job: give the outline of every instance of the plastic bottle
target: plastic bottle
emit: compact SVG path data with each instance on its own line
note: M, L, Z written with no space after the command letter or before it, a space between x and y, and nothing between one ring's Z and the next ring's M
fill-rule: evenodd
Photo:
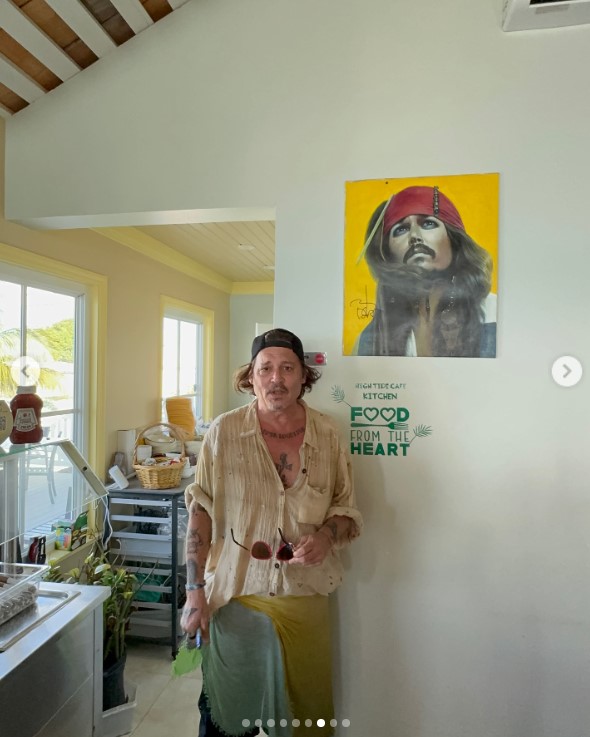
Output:
M32 443L41 442L43 435L43 430L41 424L41 410L43 406L43 401L36 393L36 386L19 386L15 397L11 400L10 407L13 417L13 426L10 436L10 441L14 444Z
M39 537L34 537L29 547L28 552L28 562L32 564L37 563L37 560L39 548Z

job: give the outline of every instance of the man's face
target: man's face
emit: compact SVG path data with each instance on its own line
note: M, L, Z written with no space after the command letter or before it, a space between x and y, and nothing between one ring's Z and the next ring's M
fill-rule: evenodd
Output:
M394 224L390 231L387 244L395 263L414 265L429 271L445 270L451 265L452 257L452 250L448 234L444 223L436 217L428 215L410 215Z
M270 347L262 350L256 355L251 377L252 385L260 407L272 411L282 411L289 408L297 403L304 382L303 371L300 360L290 348Z

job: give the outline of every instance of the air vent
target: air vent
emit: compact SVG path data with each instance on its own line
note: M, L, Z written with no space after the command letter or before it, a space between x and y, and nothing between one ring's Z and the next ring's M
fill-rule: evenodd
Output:
M504 5L502 26L504 31L534 30L579 25L590 23L590 0L506 0Z

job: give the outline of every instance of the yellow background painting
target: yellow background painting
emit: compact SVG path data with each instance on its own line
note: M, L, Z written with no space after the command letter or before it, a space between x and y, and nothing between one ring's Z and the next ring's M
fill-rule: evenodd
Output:
M364 246L367 226L371 216L378 205L386 200L393 194L411 186L438 186L441 192L453 202L460 214L467 234L479 245L491 254L494 265L491 292L497 294L499 196L499 173L487 174L437 176L346 182L345 200L343 355L353 355L355 344L362 330L370 323L376 295L376 284L364 259L357 263Z

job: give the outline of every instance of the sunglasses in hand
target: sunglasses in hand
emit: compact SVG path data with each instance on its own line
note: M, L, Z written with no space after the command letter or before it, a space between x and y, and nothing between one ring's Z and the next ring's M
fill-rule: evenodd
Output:
M269 544L263 541L258 541L254 542L251 549L244 546L235 539L233 528L230 529L233 542L248 552L255 560L270 560L273 556L273 551ZM287 561L293 559L294 549L294 544L287 541L284 536L282 530L278 528L281 539L283 543L276 553L277 560L282 561Z

